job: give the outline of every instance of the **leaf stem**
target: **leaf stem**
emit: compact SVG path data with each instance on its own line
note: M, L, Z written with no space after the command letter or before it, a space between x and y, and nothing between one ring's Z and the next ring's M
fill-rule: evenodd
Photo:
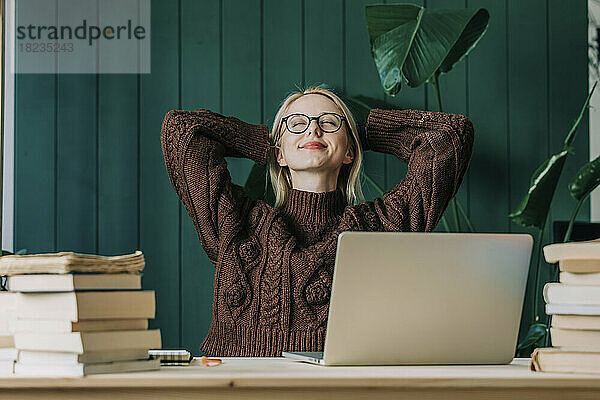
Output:
M466 214L463 208L460 203L460 202L457 201L456 203L458 207L459 210L463 216L467 225L469 232L475 232L475 230L472 225L469 218Z
M450 232L450 228L449 226L446 218L443 214L441 219L443 224L446 231L446 232Z
M438 105L439 112L443 112L442 102L441 97L439 85L439 78L438 80L439 75L439 71L436 71L434 74L434 82L435 82L434 86L436 90Z
M565 148L569 148L574 140L577 129L582 119L585 112L589 106L590 99L596 87L598 81L597 79L589 93L585 103L581 110L579 115L571 129L571 130L565 139L564 144Z
M588 192L585 196L580 199L578 203L571 216L568 227L563 242L565 243L569 241L572 231L575 220L578 213L582 204L587 198L591 192Z
M453 197L452 201L453 211L454 217L456 222L457 232L461 232L462 231L459 217L458 212L457 206L457 202L456 197Z
M363 175L369 184L370 184L378 191L380 196L383 195L384 191L370 176L363 171Z
M534 278L535 287L534 288L534 295L533 320L537 322L538 320L538 303L539 291L540 267L540 262L542 258L541 249L543 240L543 236L545 228L547 218L546 218L539 232L539 235L536 252L537 252L536 266L534 270L535 271Z

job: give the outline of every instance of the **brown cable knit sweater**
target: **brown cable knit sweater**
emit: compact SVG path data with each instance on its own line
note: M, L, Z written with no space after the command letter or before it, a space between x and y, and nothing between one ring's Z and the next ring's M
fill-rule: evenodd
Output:
M161 132L161 144L170 180L193 222L204 250L215 267L213 309L210 330L199 348L209 356L280 356L282 351L323 351L338 233L345 231L432 231L459 187L470 160L474 138L473 125L466 116L415 110L392 110L372 109L366 122L366 138L362 137L363 149L390 154L409 164L406 177L379 198L348 206L340 189L321 193L292 189L287 204L279 210L262 201L252 201L241 186L232 183L224 156L246 157L264 166L271 153L267 125L254 125L204 109L193 111L173 110L166 113Z

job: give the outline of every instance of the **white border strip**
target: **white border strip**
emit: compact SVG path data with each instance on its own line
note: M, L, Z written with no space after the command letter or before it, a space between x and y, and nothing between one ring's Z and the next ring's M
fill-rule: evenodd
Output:
M3 171L2 228L2 249L14 252L14 152L14 95L15 91L14 82L14 75L12 65L14 61L14 38L11 32L14 32L15 16L15 0L6 0L5 33L6 45L4 49L5 71L4 81L5 85L3 94L4 98L4 140Z

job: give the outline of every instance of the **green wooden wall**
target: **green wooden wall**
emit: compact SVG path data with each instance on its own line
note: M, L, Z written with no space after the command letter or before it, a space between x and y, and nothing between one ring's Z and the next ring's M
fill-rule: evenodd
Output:
M380 98L398 107L438 110L434 92L429 88L404 88L395 99L383 94L370 53L363 7L371 2L355 0L243 0L235 1L155 0L151 7L152 73L141 75L16 75L15 194L15 249L27 248L29 252L66 251L90 252L109 255L143 249L147 261L143 287L157 291L157 317L151 325L162 329L164 347L186 347L196 353L210 323L214 271L200 245L190 219L171 186L164 166L159 138L162 119L168 110L206 108L253 123L271 123L280 100L298 85L325 82L345 89L349 95L366 95ZM475 126L475 146L471 165L458 195L479 232L534 232L511 223L507 217L526 192L530 175L547 156L558 151L588 92L587 55L587 1L555 0L427 0L424 5L431 8L486 7L491 15L488 31L470 56L441 78L444 111L469 115ZM566 181L588 157L588 127L583 123L576 142L576 154L569 159L551 211L551 220L567 220L575 204L566 192ZM392 156L366 152L365 169L384 189L390 189L404 176L407 166ZM233 182L242 184L253 162L228 157ZM589 201L581 210L579 220L589 221ZM530 312L527 304L523 318L528 322ZM368 199L376 194L365 186ZM551 240L548 229L544 239Z

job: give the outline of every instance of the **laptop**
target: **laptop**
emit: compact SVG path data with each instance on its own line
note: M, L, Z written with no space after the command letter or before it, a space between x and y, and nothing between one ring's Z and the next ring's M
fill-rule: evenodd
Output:
M515 351L534 237L528 234L400 232L378 232L344 231L338 237L335 263L324 347L324 352L282 352L282 357L322 365L396 365L507 364L512 361Z

